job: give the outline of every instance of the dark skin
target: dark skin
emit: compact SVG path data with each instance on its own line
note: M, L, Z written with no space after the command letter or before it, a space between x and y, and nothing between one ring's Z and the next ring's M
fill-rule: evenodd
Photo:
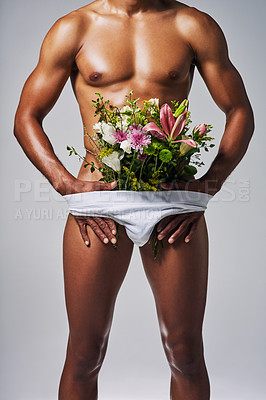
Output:
M241 77L229 59L225 38L220 28L212 18L196 9L174 1L98 0L58 20L48 33L43 43L38 65L25 83L15 119L15 135L27 156L60 194L76 193L94 190L110 190L116 186L116 182L109 184L97 181L102 175L97 171L93 174L82 166L77 177L72 176L57 158L50 142L42 127L42 121L53 107L69 76L80 108L82 119L89 133L95 121L91 101L99 89L104 97L119 107L124 105L125 96L131 89L140 101L154 97L160 98L160 105L175 99L181 101L189 96L194 70L193 59L217 106L226 114L226 125L217 156L205 175L188 183L184 182L163 184L162 190L183 189L216 194L225 180L244 156L254 129L253 113ZM109 241L115 241L116 227L110 218L74 217L70 214L65 227L63 248L65 293L69 324L69 338L65 365L60 384L59 400L97 400L97 378L105 355L116 297L125 276L134 246L121 225L117 249ZM171 371L170 398L174 400L207 400L210 396L210 387L203 354L202 327L205 307L208 272L208 236L203 212L165 217L159 224L159 237L163 242L164 246L157 259L153 259L150 242L140 248L143 265L154 295L163 345ZM98 165L98 160L88 152L86 158ZM88 139L84 135L84 146L90 150Z

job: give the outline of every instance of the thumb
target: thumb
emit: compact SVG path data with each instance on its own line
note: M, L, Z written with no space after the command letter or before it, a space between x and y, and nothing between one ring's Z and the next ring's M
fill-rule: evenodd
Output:
M165 183L161 183L160 185L163 189L168 190L174 189L176 185L175 186L174 182L163 182Z
M190 182L182 181L173 181L171 182L167 182L161 183L161 187L166 190L187 190L189 185L190 185Z
M117 181L115 180L116 181L108 182L99 182L99 189L97 190L110 190L114 189L117 185Z

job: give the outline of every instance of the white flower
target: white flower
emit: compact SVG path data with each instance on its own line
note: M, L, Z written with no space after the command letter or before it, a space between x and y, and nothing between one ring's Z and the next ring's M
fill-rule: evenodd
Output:
M117 172L120 171L121 167L120 164L120 160L124 157L124 153L120 153L116 151L115 151L108 155L103 157L101 161L106 165L113 169L113 170Z
M151 106L155 108L159 108L159 98L152 98L148 100L147 103Z
M128 126L128 122L127 121L128 115L122 115L119 119L116 125L116 128L122 130L127 130Z
M116 140L114 135L116 131L114 127L113 126L108 124L104 122L101 122L101 126L102 138L108 143L112 145L115 143L115 139Z
M124 140L120 143L120 147L127 153L130 154L131 152L131 145L130 141L126 140Z
M122 113L124 113L128 112L132 113L132 111L133 111L131 107L127 105L126 105L124 106L120 109L121 114Z
M96 123L93 125L93 130L97 132L101 131L101 127L102 123L100 122Z

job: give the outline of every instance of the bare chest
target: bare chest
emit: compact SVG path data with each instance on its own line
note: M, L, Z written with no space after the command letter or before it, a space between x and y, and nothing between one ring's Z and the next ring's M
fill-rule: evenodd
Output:
M144 85L154 83L164 86L168 86L177 85L186 82L189 78L193 56L192 50L179 34L173 22L166 20L158 20L142 21L136 24L131 23L127 24L115 21L100 21L92 26L88 31L81 49L77 57L76 62L82 82L88 85L97 87L114 85L121 82L135 80Z

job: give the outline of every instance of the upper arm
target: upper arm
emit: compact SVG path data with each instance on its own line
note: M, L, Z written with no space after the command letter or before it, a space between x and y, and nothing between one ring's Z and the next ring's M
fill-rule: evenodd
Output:
M197 63L197 67L216 104L226 113L238 107L245 107L249 106L249 102L241 76L229 59L227 43L224 34L219 26L209 15L193 9L192 15L187 23L187 35L189 42L195 52Z
M42 44L38 64L27 80L23 88L17 112L17 116L19 115L23 117L32 116L36 117L38 120L42 120L45 116L52 108L57 100L64 86L70 75L75 58L80 46L80 33L78 24L74 17L67 16L58 20L48 32Z

